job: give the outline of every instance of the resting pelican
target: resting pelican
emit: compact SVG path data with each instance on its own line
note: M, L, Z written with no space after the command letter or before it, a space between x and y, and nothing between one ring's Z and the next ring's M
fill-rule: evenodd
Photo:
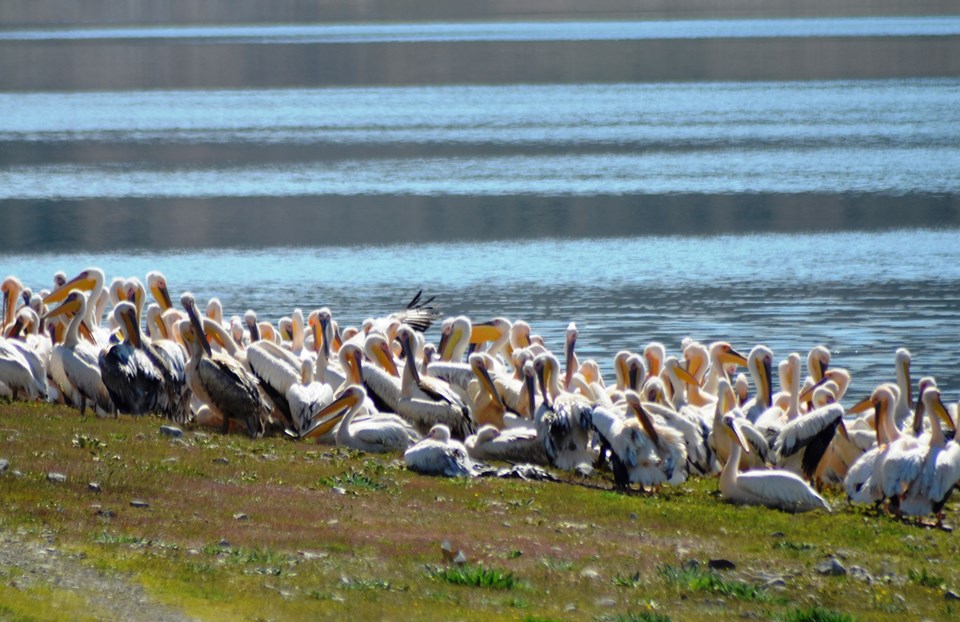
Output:
M369 397L380 412L396 412L400 397L402 385L399 372L390 347L385 337L380 332L371 332L364 340L363 348L366 359L362 363L363 385Z
M655 451L653 437L654 432L646 430L642 420L634 417L625 419L606 409L598 407L592 411L591 420L593 427L610 449L612 466L615 484L621 488L626 488L633 483L639 483L642 489L658 486L667 480L677 466L676 464L662 465L660 457Z
M731 381L727 371L727 366L734 366L739 367L747 365L747 359L728 342L721 341L710 344L709 351L710 367L703 384L703 389L706 393L716 396L719 390L718 384L721 377Z
M701 418L694 419L674 410L669 406L654 402L642 400L640 395L632 391L627 391L625 395L626 402L634 412L641 410L653 418L661 420L663 424L680 434L683 440L687 472L701 475L712 474L719 472L715 454L709 447L708 440L710 429Z
M106 297L104 286L105 274L100 268L89 268L82 271L75 277L68 281L64 285L43 297L43 303L48 305L54 302L63 302L72 291L77 290L89 293L84 305L83 319L87 328L92 331L90 338L94 340L97 345L102 346L109 343L109 332L105 330L98 330Z
M903 436L891 421L899 392L895 384L885 383L875 388L869 397L850 408L848 413L857 413L872 405L875 413L874 420L876 428L877 446L863 454L850 468L844 480L844 487L851 502L880 504L888 496L887 491L898 495L905 491L906 487L919 473L923 460L918 456L908 460L903 460L902 447L894 447ZM884 474L884 465L891 452L893 448L895 466L888 466ZM914 437L910 443L917 442Z
M476 460L494 460L508 462L513 464L526 463L548 466L549 461L542 442L538 438L535 430L528 428L517 428L505 430L501 430L492 425L484 425L475 434L468 437L464 443L470 457Z
M262 436L265 430L264 422L270 412L270 408L264 401L257 386L257 382L236 359L212 351L204 336L199 322L191 319L179 322L179 331L191 354L187 367L187 378L194 393L201 402L205 403L222 423L221 428L224 433L229 432L232 422L239 422L244 426L248 435L255 438Z
M468 407L458 395L452 391L449 385L438 379L427 376L421 376L417 368L414 342L416 338L413 329L402 324L397 332L405 357L400 398L397 404L397 413L421 429L441 423L458 438L465 438L474 431Z
M596 454L590 444L591 419L593 404L581 395L562 391L560 387L559 370L559 362L553 354L545 351L534 358L533 367L538 379L543 399L536 411L534 419L537 432L553 465L561 469L586 474L590 473Z
M313 362L309 359L303 359L301 363L301 382L293 384L287 391L285 396L291 412L291 419L297 434L303 434L307 432L316 414L326 406L333 402L334 394L333 389L327 384L314 381L314 369Z
M327 406L314 415L317 427L324 426L329 427L339 419L335 435L337 445L370 453L382 453L394 451L405 451L419 441L421 437L412 426L400 417L393 415L378 415L361 420L355 420L355 416L362 410L366 396L365 391L358 385L349 385ZM318 433L312 428L304 434L304 438L310 438Z
M738 472L741 451L749 451L746 441L740 433L734 416L729 413L722 417L722 430L732 441L732 453L721 474L719 486L723 498L737 504L766 506L792 512L804 512L819 509L830 511L830 507L823 498L819 495L798 476L790 472L781 470L754 470L742 474Z
M157 304L160 306L161 312L164 312L174 307L169 292L166 279L163 274L157 271L151 271L146 275L147 286Z
M17 400L22 393L30 400L47 400L49 396L49 389L47 385L47 372L53 344L48 340L39 338L37 334L39 320L34 310L29 307L23 307L16 314L16 319L7 327L5 335L0 336L0 393ZM25 336L20 334L25 328L29 330Z
M98 361L100 352L99 348L79 338L79 329L86 315L87 297L83 292L75 290L67 294L60 305L46 314L48 319L67 313L73 314L63 342L54 347L51 356L51 371L62 392L84 413L88 402L92 403L99 413L106 414L114 412L114 407L106 387L102 380Z
M666 350L664 345L659 342L650 342L643 348L643 357L646 363L647 376L643 380L644 384L650 377L658 377L662 374L663 364L666 357Z
M438 347L439 361L444 362L461 362L469 344L472 327L471 320L466 316L447 317L441 324L441 337Z
M405 451L404 460L408 468L415 472L426 475L436 475L450 477L470 477L476 474L475 467L463 444L451 439L451 434L449 428L442 424L436 424L430 430L426 436L419 442Z
M159 413L178 421L186 421L189 417L189 397L184 368L177 370L170 367L162 354L142 339L134 305L125 301L117 304L113 310L114 319L122 329L124 337L123 341L100 353L98 361L102 379L117 410L124 413L139 415L151 413Z
M940 426L940 420L956 433L956 426L943 404L940 391L934 385L924 389L921 395L921 401L930 421L930 433L927 451L919 477L913 481L899 502L899 513L907 515L918 516L937 515L937 526L942 526L943 515L942 510L949 497L960 479L960 445L955 440L947 442Z
M499 429L504 429L504 416L507 411L507 407L498 390L491 375L490 369L493 365L493 359L487 353L472 353L469 358L469 365L477 379L478 385L471 410L471 415L476 426L492 425Z

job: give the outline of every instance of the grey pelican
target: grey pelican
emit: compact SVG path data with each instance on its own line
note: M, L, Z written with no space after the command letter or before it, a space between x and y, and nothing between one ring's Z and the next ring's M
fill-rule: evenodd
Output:
M561 469L586 474L592 473L592 466L597 454L590 445L590 432L592 428L592 418L593 404L582 395L561 391L559 375L559 362L553 354L545 352L536 356L533 362L533 367L538 379L543 399L536 411L534 419L538 436L544 444L545 450L553 465Z
M135 307L131 302L122 301L115 306L113 314L124 335L123 341L101 352L98 361L102 379L117 411L136 415L159 413L178 421L186 421L189 417L189 396L186 392L187 384L184 369L175 370L170 368L164 356L142 339Z
M436 475L450 477L473 477L476 473L476 469L463 444L451 439L451 434L449 428L442 424L436 424L431 428L426 436L404 453L404 460L408 468L415 472L426 475Z
M741 451L749 451L746 440L741 436L735 416L729 413L723 416L721 424L722 432L730 437L733 449L730 458L721 472L719 486L723 498L735 504L750 505L762 505L791 512L804 512L818 509L831 510L827 502L798 476L790 472L781 470L754 470L742 474L738 472Z
M223 354L213 353L203 334L199 321L192 316L190 320L182 320L179 324L179 331L191 354L187 367L187 378L194 393L200 401L206 404L220 421L222 432L228 432L233 421L242 424L248 435L255 438L262 436L265 430L264 422L271 410L264 401L257 386L257 381L233 358Z
M442 422L456 438L464 438L474 431L468 405L443 381L427 376L421 376L417 367L414 346L415 335L413 329L405 325L401 325L397 332L405 358L400 397L396 412L419 428L424 429Z

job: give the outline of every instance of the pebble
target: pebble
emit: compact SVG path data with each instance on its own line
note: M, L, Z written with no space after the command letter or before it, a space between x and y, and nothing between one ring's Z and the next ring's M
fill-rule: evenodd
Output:
M136 508L149 508L149 503L142 500L135 499L130 501L130 506Z
M65 474L54 472L49 472L47 475L47 480L51 482L58 483L63 483L67 481L67 477Z
M847 574L846 568L835 558L831 557L831 558L823 562L816 567L816 570L818 574L826 576L841 576Z
M179 428L175 426L164 425L160 426L159 430L162 435L168 436L174 438L183 438L183 431Z
M110 510L99 509L96 511L96 515L103 518L111 519L116 517L116 513L114 511Z
M949 601L960 601L960 594L952 590L947 590L944 595L945 599Z
M0 459L0 473L7 471L9 467L9 461L6 459Z
M611 608L617 606L617 600L613 598L608 597L606 598L601 598L595 601L596 606L604 608Z
M786 587L786 582L784 578L780 577L776 577L766 581L763 585L764 588L782 588Z
M229 460L225 457L219 457L212 460L212 462L216 464L229 464Z
M869 585L873 583L874 579L867 570L861 567L853 565L848 570L851 577L862 581Z
M599 579L600 575L598 571L592 568L588 568L583 570L580 574L581 577L586 579L595 580Z
M98 493L102 492L102 489L99 483L95 482L92 482L88 483L88 491Z
M732 562L728 560L724 559L712 559L708 561L708 568L716 570L732 570L736 568L736 565Z
M229 541L225 539L221 539L218 543L220 547L229 547L230 545Z
M248 515L242 512L241 512L233 514L233 518L236 520L248 520Z

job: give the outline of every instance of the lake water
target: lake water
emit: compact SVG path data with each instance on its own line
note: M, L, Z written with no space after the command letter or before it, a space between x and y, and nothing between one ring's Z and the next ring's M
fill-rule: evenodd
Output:
M814 56L848 44L908 58L915 45L958 46L960 17L802 20L263 26L0 31L0 58L32 59L34 71L0 75L0 268L37 290L49 284L53 273L98 265L110 276L164 271L173 290L220 297L229 315L255 308L265 320L327 304L344 325L393 310L422 288L448 314L525 319L558 348L568 321L578 323L580 355L597 358L608 372L614 352L660 339L675 353L681 338L727 339L743 350L763 341L781 358L823 342L833 351L835 364L851 369L858 397L893 375L893 352L902 345L914 352L915 375L936 374L950 399L958 398L960 354L960 74L950 60L930 60L930 73L891 63L878 73L866 57L843 60L859 70L811 80L800 59L776 58L774 79L715 79L680 63L657 80L607 79L634 76L626 59L609 75L599 66L605 55L665 39L692 54L709 40L736 56L783 38ZM153 84L139 72L108 74L85 65L63 81L46 53L73 51L82 59L133 49L191 51L198 64L160 66ZM521 63L486 75L483 70L504 58L476 58L477 45L526 45L548 66L557 50L598 50L595 82L567 73L531 81ZM377 60L368 73L324 73L279 89L266 66L275 54L294 54L303 67L320 50ZM395 51L440 50L470 70L459 81L442 72L412 85L409 65L397 70L403 79L379 79ZM234 89L204 67L210 56L236 50L249 81Z

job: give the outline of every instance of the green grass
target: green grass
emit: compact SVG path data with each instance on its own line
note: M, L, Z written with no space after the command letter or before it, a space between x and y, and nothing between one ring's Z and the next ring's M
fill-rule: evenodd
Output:
M432 578L456 585L504 590L511 590L519 583L512 573L498 569L491 569L475 565L459 566L436 568L427 568L427 574Z
M163 421L153 418L83 419L65 408L15 403L0 406L0 454L11 466L0 478L0 538L54 547L79 564L142 586L149 598L199 620L396 618L401 610L410 619L517 620L631 620L696 619L857 620L950 619L958 615L942 590L960 588L960 540L947 531L924 528L847 504L839 492L826 491L835 512L794 515L762 508L733 506L718 499L716 478L694 480L656 494L614 493L611 476L602 473L587 479L559 473L562 483L422 478L404 469L400 455L373 456L279 438L253 439L190 429L176 442L157 433ZM40 583L22 589L9 586L30 573L15 564L0 570L0 619L81 620L112 617L91 604L85 593ZM831 554L865 569L875 580L819 576L815 566ZM445 540L468 558L465 567L441 567ZM733 560L736 570L719 572L707 569L706 559ZM947 524L959 522L956 500L945 507ZM782 588L763 588L768 576L784 577ZM65 483L47 482L51 470L68 475ZM133 498L149 502L147 509L130 507ZM102 485L100 494L87 490L91 480Z
M813 607L804 609L795 609L787 612L777 619L783 622L856 622L856 617L820 607Z
M705 592L745 600L759 602L766 602L770 600L770 596L765 590L741 581L726 579L717 572L709 569L705 570L698 567L665 565L658 568L658 572L667 582L694 592Z

